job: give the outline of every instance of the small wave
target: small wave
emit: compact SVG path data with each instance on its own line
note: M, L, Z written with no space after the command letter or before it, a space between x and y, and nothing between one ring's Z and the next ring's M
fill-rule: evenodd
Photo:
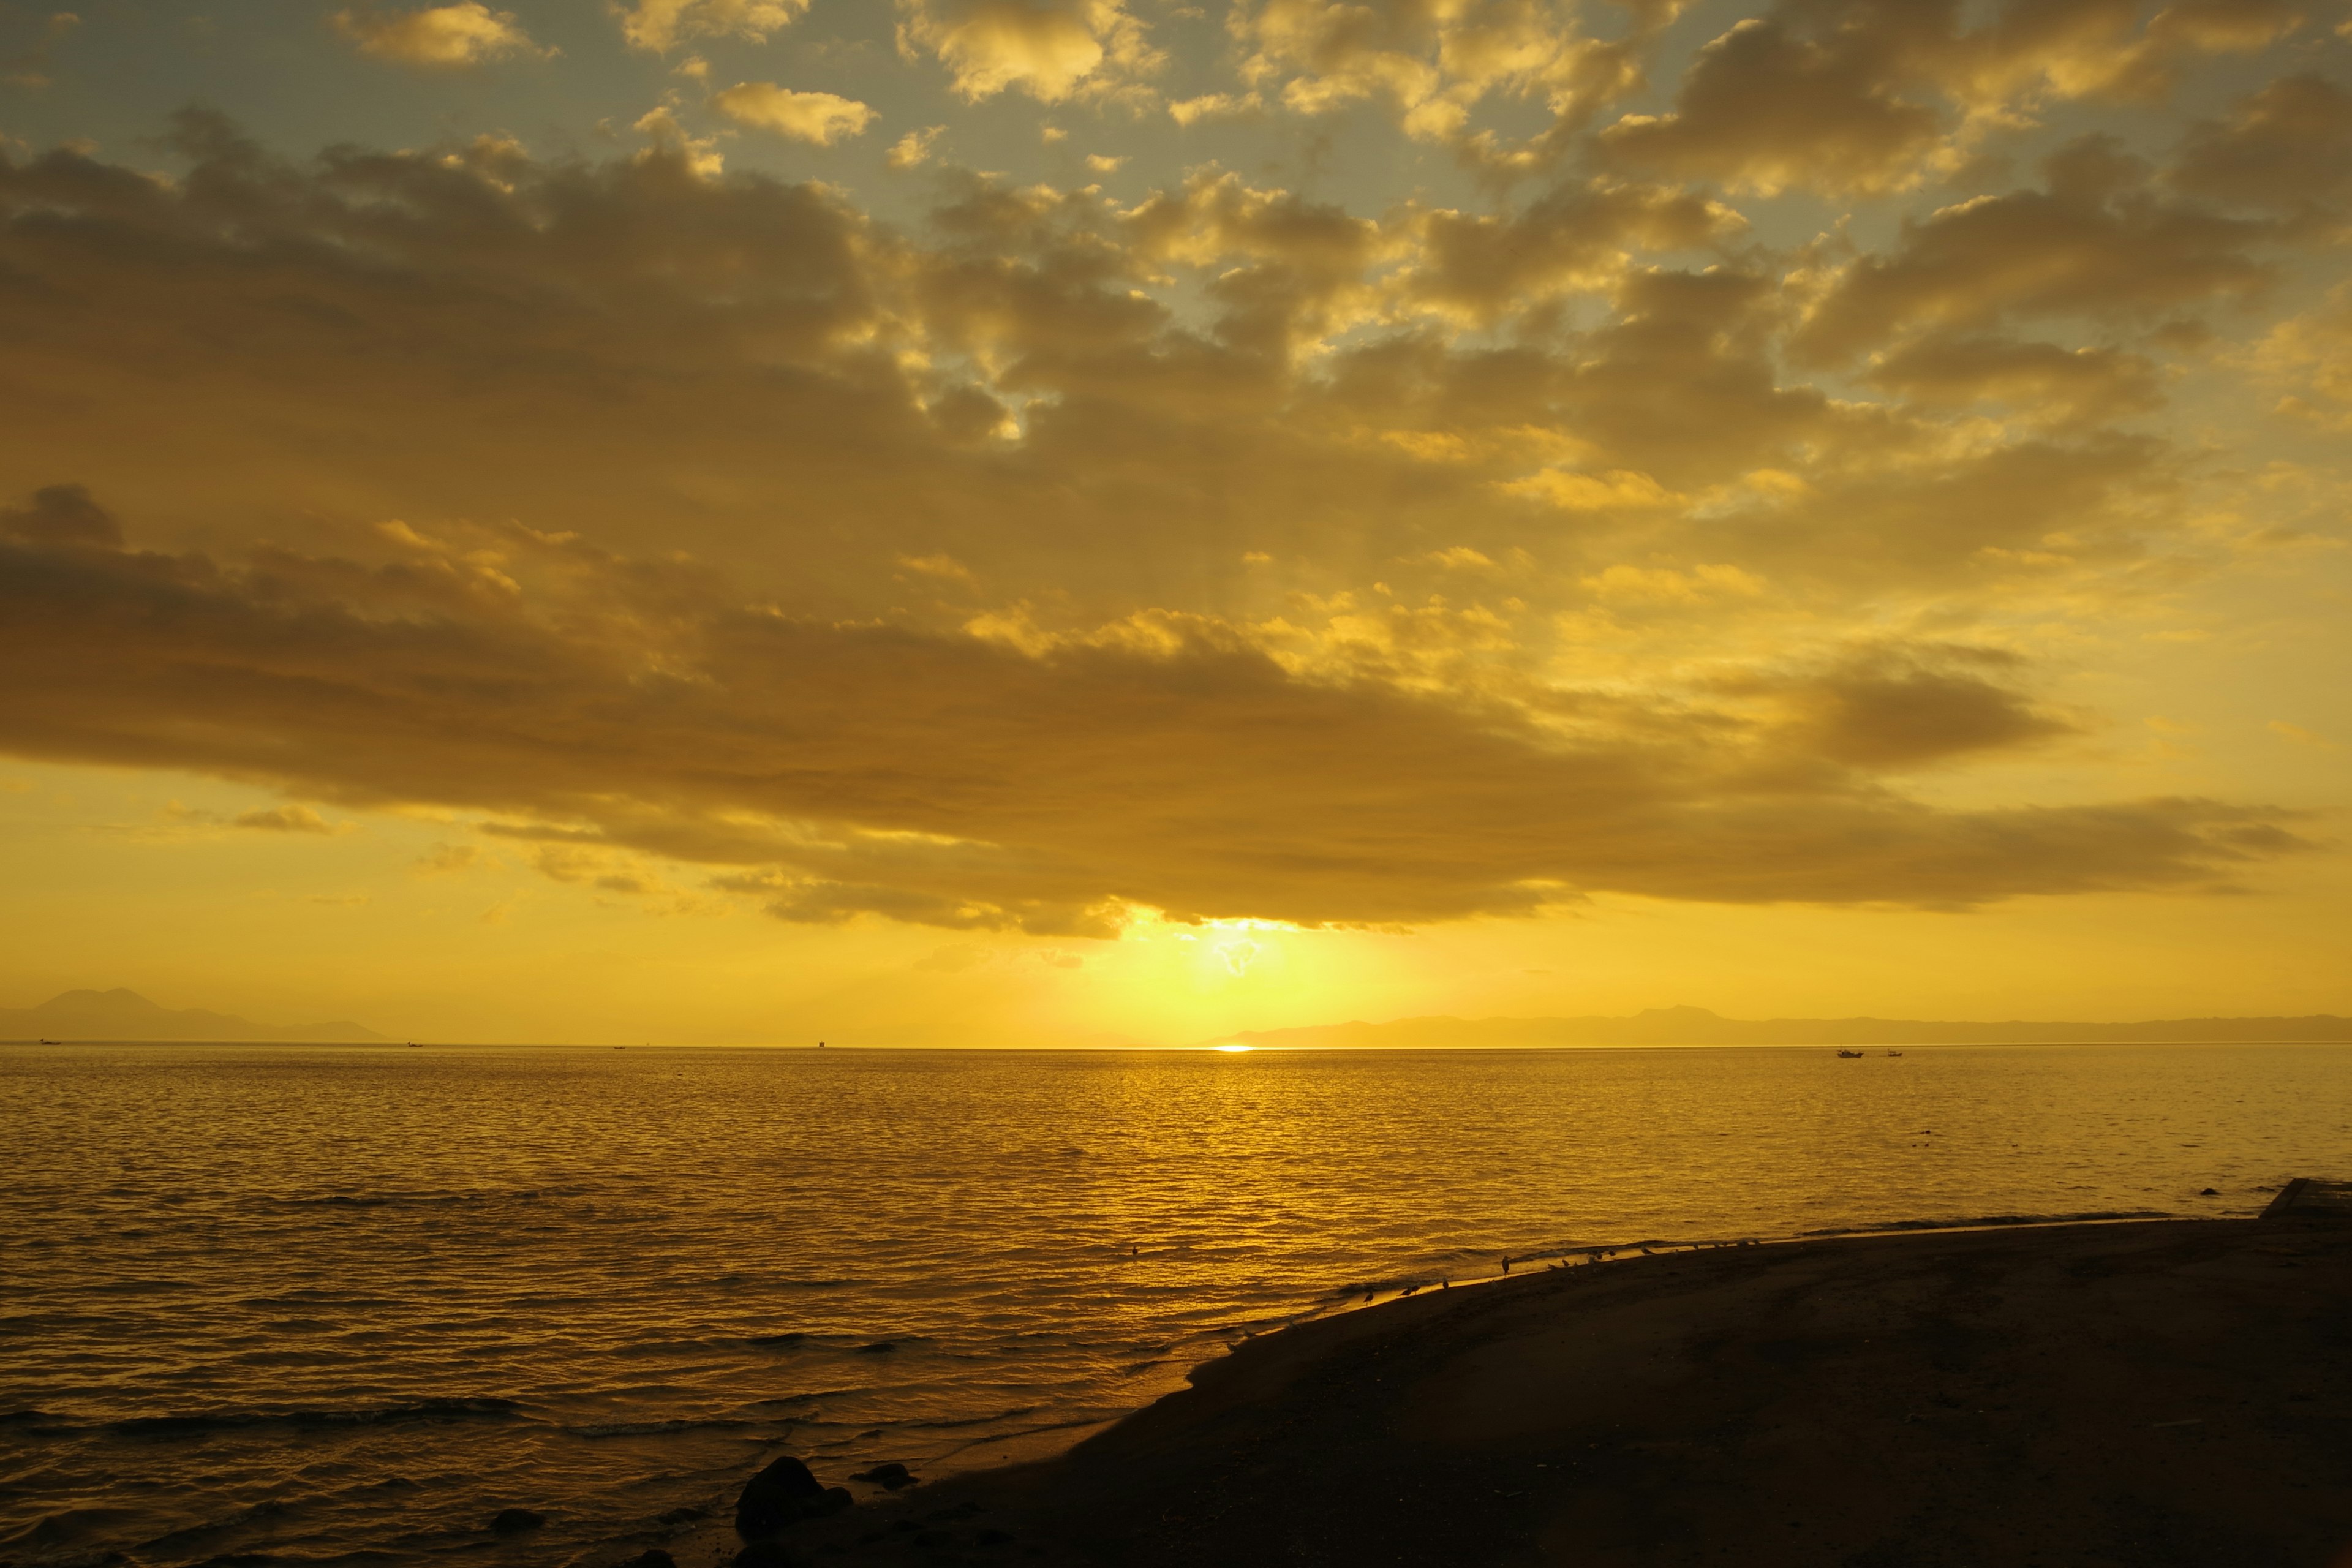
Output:
M561 1429L572 1435L587 1437L655 1436L691 1430L741 1430L763 1424L740 1419L724 1418L694 1419L677 1418L666 1420L578 1424L563 1426Z
M1033 1414L1042 1407L1034 1405L1016 1407L959 1419L914 1420L894 1424L899 1429L946 1431L989 1425Z
M586 1196L595 1190L584 1184L531 1189L499 1189L431 1190L397 1192L334 1193L274 1196L262 1201L293 1208L329 1208L441 1207L508 1203L527 1204Z
M239 1429L275 1425L313 1428L419 1422L452 1422L472 1419L502 1420L510 1418L521 1408L517 1401L494 1397L436 1398L398 1405L345 1409L307 1409L179 1414L131 1418L106 1424L107 1430L125 1436L166 1436Z
M68 1509L45 1516L13 1535L0 1536L0 1545L54 1550L70 1546L116 1529L137 1517L131 1510L119 1508L95 1507Z
M830 1289L854 1287L867 1282L860 1279L845 1278L762 1278L737 1273L716 1277L710 1283L730 1286L750 1286L760 1289L785 1290L797 1289Z
M775 1396L751 1402L748 1407L755 1409L797 1405L823 1399L856 1394L868 1391L854 1388L831 1389Z

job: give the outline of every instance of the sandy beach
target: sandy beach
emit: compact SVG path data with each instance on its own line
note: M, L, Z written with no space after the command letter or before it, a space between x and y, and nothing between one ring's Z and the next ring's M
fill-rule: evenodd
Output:
M2264 1220L2148 1222L1853 1237L1631 1257L1415 1296L1264 1336L1197 1370L1192 1384L1050 1461L952 1479L791 1527L750 1560L779 1563L1474 1564L2202 1565L2331 1568L2352 1562L2352 1224L2291 1215ZM738 1542L713 1530L669 1544L688 1565L734 1555Z

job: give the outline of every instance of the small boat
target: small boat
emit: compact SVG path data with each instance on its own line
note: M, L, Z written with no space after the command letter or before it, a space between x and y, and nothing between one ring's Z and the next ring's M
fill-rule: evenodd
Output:
M1900 1058L1905 1054L1899 1050L1890 1049L1883 1053L1889 1058Z
M64 1042L53 1039L42 1038L37 1043L46 1046L52 1046L60 1045Z
M412 1041L406 1043L408 1048L423 1048L420 1043Z
M1859 1050L1846 1049L1839 1049L1836 1054L1841 1058L1861 1058L1866 1054Z

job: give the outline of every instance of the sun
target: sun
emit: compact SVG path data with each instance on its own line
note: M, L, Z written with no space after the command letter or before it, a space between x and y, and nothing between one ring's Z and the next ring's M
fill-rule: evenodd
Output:
M1225 1044L1211 1047L1214 1051L1222 1053L1250 1053L1255 1048L1246 1044Z

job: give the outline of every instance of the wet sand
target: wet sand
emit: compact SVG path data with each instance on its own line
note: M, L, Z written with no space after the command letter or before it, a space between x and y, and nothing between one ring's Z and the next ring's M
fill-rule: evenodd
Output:
M1631 1258L1405 1299L1265 1336L1196 1371L1193 1384L1048 1462L957 1478L787 1531L772 1563L1108 1564L1206 1568L1256 1564L1829 1564L1849 1568L2185 1565L2352 1568L2352 1225L2337 1217L2101 1225L1847 1238ZM671 1544L686 1568L734 1553L714 1531Z

